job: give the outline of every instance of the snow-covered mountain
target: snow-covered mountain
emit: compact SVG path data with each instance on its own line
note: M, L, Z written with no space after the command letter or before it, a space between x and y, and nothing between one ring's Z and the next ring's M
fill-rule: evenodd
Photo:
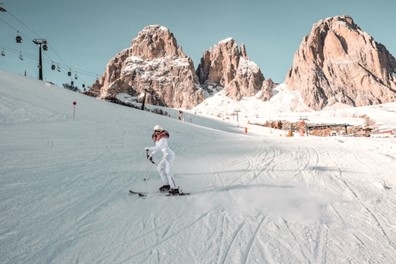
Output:
M396 161L396 138L310 137L282 137L274 130L246 124L249 134L232 119L226 122L189 113L188 123L177 120L176 110L169 109L171 118L110 103L22 77L0 71L0 254L2 263L391 263L396 259ZM145 159L144 147L152 144L150 137L154 124L162 124L170 133L169 144L176 153L174 171L176 183L185 191L193 192L191 196L179 197L165 197L155 193L160 184L155 166ZM371 108L356 108L352 111L363 111L369 115L381 117L383 123L389 126L394 122L395 108L391 103ZM297 98L279 88L277 98L269 102L283 110L281 97L297 103ZM342 117L339 111L351 111L347 109L310 112L317 118ZM127 194L130 188L154 193L143 199ZM254 97L239 102L253 108ZM202 112L210 110L200 106Z

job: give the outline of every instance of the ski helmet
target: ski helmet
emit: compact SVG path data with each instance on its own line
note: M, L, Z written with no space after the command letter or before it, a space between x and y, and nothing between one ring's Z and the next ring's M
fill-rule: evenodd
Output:
M164 129L159 125L155 125L153 129L155 131L163 131Z

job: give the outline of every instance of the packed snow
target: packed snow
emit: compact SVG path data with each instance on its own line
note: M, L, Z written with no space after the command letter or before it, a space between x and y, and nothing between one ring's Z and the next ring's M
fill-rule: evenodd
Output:
M185 112L189 122L177 120L177 111L169 109L169 117L110 103L40 82L0 71L0 263L297 263L394 263L396 256L396 138L334 137L284 137L282 132L259 126L248 125L242 117L249 116L247 99L240 120L202 117L191 112ZM152 145L151 138L152 128L158 123L170 132L169 144L176 154L174 177L177 184L186 192L192 192L191 196L167 197L156 192L161 183L155 167L145 159L144 147ZM378 122L387 127L395 125L395 105L388 104L373 107L333 109L320 112L306 112L313 118L350 118L364 114L382 118ZM256 118L279 115L288 119L288 111L262 113L257 107ZM152 193L144 198L129 194L128 189ZM199 111L205 114L207 110L201 105ZM290 113L290 118L298 117L299 113Z

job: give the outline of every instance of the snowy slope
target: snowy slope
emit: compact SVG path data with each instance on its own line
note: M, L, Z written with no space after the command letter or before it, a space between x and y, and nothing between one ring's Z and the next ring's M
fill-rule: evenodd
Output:
M353 107L344 104L338 103L326 108L322 111L313 111L304 104L303 100L298 92L288 90L286 84L279 84L273 91L273 97L268 101L263 101L255 97L246 97L239 101L234 100L226 96L222 91L207 99L203 102L192 109L191 112L210 117L215 118L232 121L242 126L249 124L263 124L267 121L284 120L295 122L302 118L306 118L308 123L326 123L347 124L359 126L365 126L367 118L375 122L372 127L380 129L396 129L396 102L392 103L362 107ZM235 116L238 111L238 118Z
M245 134L233 124L191 115L192 123L108 103L22 77L0 72L0 248L1 263L394 263L396 256L396 139L350 138L280 137L263 128L251 127L252 133ZM150 137L152 127L159 123L171 132L170 144L177 154L174 170L176 183L184 190L194 192L190 197L166 197L155 195L142 199L128 194L129 188L153 192L161 185L154 166L145 160L143 147L151 145ZM73 119L73 101L77 103Z

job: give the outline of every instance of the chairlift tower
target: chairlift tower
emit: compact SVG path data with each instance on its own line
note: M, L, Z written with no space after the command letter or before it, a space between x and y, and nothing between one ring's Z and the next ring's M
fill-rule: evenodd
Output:
M44 51L48 50L47 41L48 40L42 39L34 39L33 42L34 43L39 46L39 66L38 64L39 70L39 80L41 80L42 82L43 78L42 55L42 49L46 50Z

